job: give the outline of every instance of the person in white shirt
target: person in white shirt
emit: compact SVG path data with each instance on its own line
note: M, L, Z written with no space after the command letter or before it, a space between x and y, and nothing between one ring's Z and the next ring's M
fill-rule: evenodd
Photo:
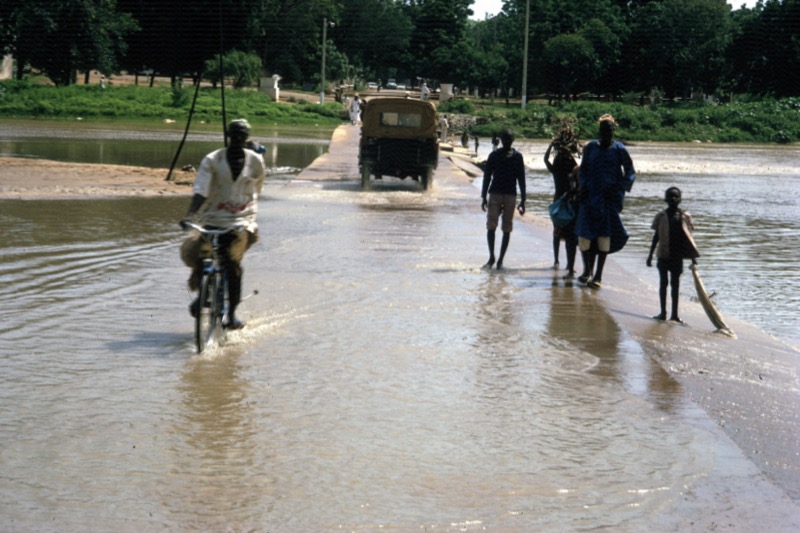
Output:
M357 125L361 121L360 116L361 100L358 93L355 93L352 101L350 104L349 110L350 120L353 125Z
M423 83L421 87L420 93L421 95L421 100L426 101L428 101L430 97L430 89L428 88L426 83Z
M259 196L261 192L265 175L264 161L260 154L246 147L250 130L249 123L242 118L229 123L227 132L230 142L228 147L216 150L205 156L195 178L191 203L182 222L199 218L199 224L216 228L223 228L235 225L242 226L245 230L221 236L222 264L227 276L230 307L226 329L240 329L245 326L236 316L235 311L241 299L242 268L241 263L245 253L258 239L257 213ZM188 283L190 291L197 291L202 277L203 258L210 254L210 246L198 232L192 232L181 246L181 257L184 263L193 270ZM189 308L194 317L199 311L200 301L196 299Z

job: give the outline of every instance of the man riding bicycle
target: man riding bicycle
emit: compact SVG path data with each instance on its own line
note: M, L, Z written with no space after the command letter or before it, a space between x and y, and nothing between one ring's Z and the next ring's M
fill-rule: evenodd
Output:
M235 311L241 299L242 268L241 264L244 254L258 239L256 218L259 198L265 175L264 161L261 155L246 147L250 129L249 123L242 118L229 123L227 134L230 140L228 147L215 150L204 157L194 181L193 196L184 220L191 220L199 216L199 224L209 227L222 228L241 226L244 231L234 231L220 237L222 266L226 274L229 297L228 322L223 326L229 329L241 329L245 324L236 318ZM193 230L189 237L182 243L180 252L183 262L193 270L187 284L192 292L198 291L203 271L203 257L210 257L210 244L197 232ZM189 307L193 317L199 313L201 304L198 297Z

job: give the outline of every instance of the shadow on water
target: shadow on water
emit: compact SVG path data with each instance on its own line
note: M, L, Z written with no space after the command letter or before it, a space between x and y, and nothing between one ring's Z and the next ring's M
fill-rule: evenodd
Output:
M562 286L555 283L551 289L550 308L547 323L547 334L559 344L566 344L596 359L588 371L604 378L621 382L631 392L643 395L666 412L675 412L680 406L675 402L682 402L680 385L658 364L643 352L640 346L619 327L605 306L590 289L577 286Z

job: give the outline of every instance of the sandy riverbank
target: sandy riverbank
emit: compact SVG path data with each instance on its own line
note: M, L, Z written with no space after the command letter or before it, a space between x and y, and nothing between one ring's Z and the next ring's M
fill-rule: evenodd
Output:
M26 158L0 157L0 199L47 199L58 198L67 199L136 196L145 196L190 195L194 173L179 170L173 172L173 181L165 181L169 169L158 169L117 165L68 163Z

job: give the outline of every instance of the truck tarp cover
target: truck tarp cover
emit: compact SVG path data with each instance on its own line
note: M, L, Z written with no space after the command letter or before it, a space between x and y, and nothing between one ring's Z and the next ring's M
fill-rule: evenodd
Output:
M406 139L436 138L438 122L435 107L429 102L400 98L376 98L367 102L362 115L362 135L370 137Z

